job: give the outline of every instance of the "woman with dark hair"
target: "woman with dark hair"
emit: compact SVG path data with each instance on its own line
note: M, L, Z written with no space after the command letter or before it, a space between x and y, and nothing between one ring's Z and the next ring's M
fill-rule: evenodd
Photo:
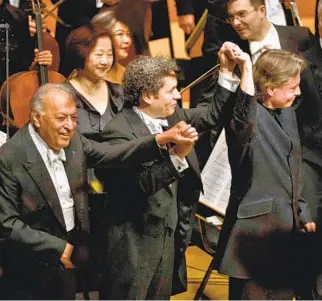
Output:
M79 131L88 138L98 141L100 141L100 134L105 126L123 106L123 95L121 86L107 81L105 79L108 73L115 63L115 52L111 33L101 27L86 25L78 28L70 33L67 39L66 46L66 64L68 61L67 72L77 74L70 77L68 82L74 91L76 96L77 118L77 126ZM99 252L104 252L102 247L103 243L103 232L102 228L104 220L104 212L106 197L101 184L96 178L103 178L98 174L98 170L89 169L88 172L88 180L91 190L89 199L92 245L92 262L97 269L100 256ZM91 284L87 284L92 287L98 282L94 274L87 272L87 275L92 275L86 279L91 279ZM99 172L104 173L104 169Z
M75 92L77 97L78 121L79 130L87 137L98 141L100 133L106 124L123 106L122 89L119 85L111 83L105 80L108 73L115 63L115 52L113 44L113 39L109 31L100 27L88 25L80 27L72 32L67 38L66 49L66 55L68 66L66 70L70 73L75 70L77 70L76 76L70 76L69 83Z
M114 11L106 10L94 16L91 22L93 26L97 25L107 29L111 32L114 38L115 44L115 48L116 56L115 58L116 62L107 75L106 80L117 83L121 83L122 79L125 69L122 64L119 63L120 60L125 60L128 58L130 49L132 42L131 34L128 26L119 19L116 15Z

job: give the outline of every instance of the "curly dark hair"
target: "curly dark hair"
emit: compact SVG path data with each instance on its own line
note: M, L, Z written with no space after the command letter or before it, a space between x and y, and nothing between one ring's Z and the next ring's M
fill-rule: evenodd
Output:
M129 106L139 106L142 93L150 93L157 96L159 90L161 89L164 84L164 77L179 72L179 68L175 60L160 56L154 57L144 56L140 56L133 61L127 66L123 79L123 86L125 103Z
M71 32L68 36L66 40L66 50L64 72L67 77L74 69L83 69L85 64L86 59L92 50L95 46L98 39L104 37L108 37L111 41L112 45L113 59L113 66L115 63L115 53L114 40L113 36L109 30L99 25L94 25L89 24L79 27Z

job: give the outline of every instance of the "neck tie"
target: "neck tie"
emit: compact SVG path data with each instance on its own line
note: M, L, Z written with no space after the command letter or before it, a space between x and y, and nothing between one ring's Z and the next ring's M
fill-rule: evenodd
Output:
M60 160L61 161L66 161L66 158L64 150L62 149L57 153L50 149L48 151L48 160L50 164L54 164L56 162Z

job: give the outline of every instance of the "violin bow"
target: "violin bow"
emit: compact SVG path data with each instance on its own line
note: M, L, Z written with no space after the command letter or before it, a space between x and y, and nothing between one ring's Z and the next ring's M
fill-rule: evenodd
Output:
M195 80L188 85L182 89L181 88L180 95L188 89L196 85L213 74L213 72L221 65L219 64L216 65L207 71Z
M60 5L66 1L67 0L59 0L49 11L48 9L44 7L43 10L45 13L43 19L46 19L49 15L56 19L57 21L58 22L66 27L70 27L72 26L68 24L63 21L60 17L53 14L53 13Z

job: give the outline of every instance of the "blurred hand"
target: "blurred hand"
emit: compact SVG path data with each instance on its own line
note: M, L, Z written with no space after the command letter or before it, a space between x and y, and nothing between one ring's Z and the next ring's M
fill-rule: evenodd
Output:
M31 37L34 37L36 34L36 22L32 17L31 15L28 15L29 31ZM43 18L43 14L42 16L42 31L45 32L47 28L47 24L45 19Z
M187 156L186 155L190 153L190 152L194 146L195 142L188 143L186 142L178 142L174 148L175 153L182 159ZM193 140L198 139L198 133L194 127L188 127L181 133L182 135L182 136Z
M198 139L198 134L195 129L190 126L192 125L187 124L183 121L180 121L170 129L159 134L157 134L155 138L157 143L160 145L164 145L168 143L186 143L191 144L195 143Z
M60 256L60 261L65 267L67 269L75 268L74 264L71 261L71 257L73 252L74 246L69 243L67 243L63 253L61 257Z
M190 152L194 146L194 143L179 143L181 144L176 144L174 148L174 151L178 157L179 156L182 159L184 159Z
M316 226L315 222L308 222L310 223L306 223L304 226L304 228L302 232L316 232Z
M35 55L34 62L33 64L37 64L41 65L50 66L52 65L53 57L52 53L48 50L41 51L41 52L37 49L34 50Z
M239 46L231 42L225 42L221 47L218 53L218 57L220 64L220 71L224 73L230 72L231 73L233 72L236 65L237 64L236 59L242 52L242 51L239 47Z
M179 26L186 34L191 34L192 32L195 28L195 18L193 14L187 14L189 15L184 15L178 16Z

